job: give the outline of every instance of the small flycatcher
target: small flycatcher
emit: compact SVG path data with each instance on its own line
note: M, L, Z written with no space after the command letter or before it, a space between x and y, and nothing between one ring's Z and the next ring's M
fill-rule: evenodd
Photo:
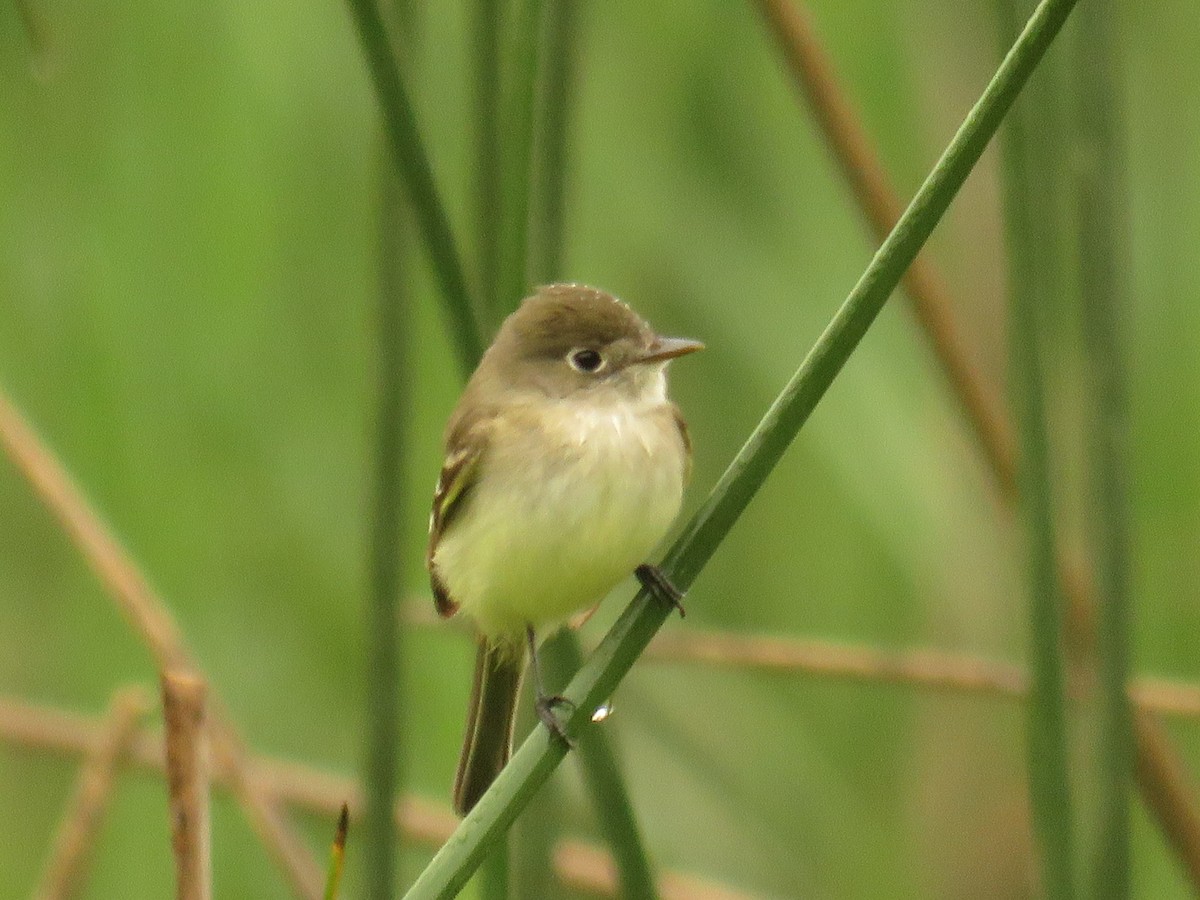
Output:
M433 501L427 559L437 610L445 618L462 609L477 625L479 637L470 707L454 791L454 809L465 816L488 787L510 756L517 696L527 647L534 667L538 716L553 733L564 736L553 707L563 699L546 696L537 668L535 632L599 601L630 571L672 603L679 597L658 570L641 564L666 533L679 510L690 467L690 445L685 422L667 396L665 368L671 359L702 349L697 341L660 336L624 303L596 289L578 284L554 284L540 289L507 318L471 378L446 427L445 459Z

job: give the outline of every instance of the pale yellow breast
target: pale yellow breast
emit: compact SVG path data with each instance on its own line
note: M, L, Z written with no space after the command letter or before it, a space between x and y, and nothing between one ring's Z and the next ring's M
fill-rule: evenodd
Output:
M468 504L440 541L433 560L452 597L486 634L519 633L528 623L536 626L561 620L602 598L613 586L646 559L668 530L680 507L686 462L682 439L667 405L637 408L624 403L593 411L566 404L542 414L524 416L517 427L494 436Z

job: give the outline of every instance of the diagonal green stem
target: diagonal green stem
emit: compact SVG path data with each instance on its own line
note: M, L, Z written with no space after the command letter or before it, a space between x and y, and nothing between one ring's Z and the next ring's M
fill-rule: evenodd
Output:
M1119 120L1117 10L1111 0L1095 0L1080 12L1075 75L1079 101L1077 133L1083 151L1078 183L1080 283L1083 301L1085 362L1090 392L1091 526L1097 593L1097 657L1102 691L1098 740L1098 830L1092 868L1092 897L1121 899L1130 893L1130 794L1133 758L1132 719L1126 692L1129 673L1131 606L1129 594L1129 517L1127 495L1127 380L1121 336L1122 319L1129 300L1126 273L1129 257L1127 226L1123 212L1125 191Z
M1043 0L948 147L831 322L667 556L663 569L681 589L689 587L763 483L852 353L979 158L1002 119L1064 23L1076 0ZM566 747L539 728L524 742L500 776L427 867L407 895L411 898L449 898L464 885L491 845L506 829L564 756ZM565 725L568 734L578 734L599 704L609 697L670 612L670 607L641 590L564 692L577 706Z
M440 288L444 296L456 352L464 369L472 369L482 352L482 339L473 312L472 301L465 274L445 210L435 184L432 168L418 129L415 114L390 44L376 0L348 0L360 38L383 117L384 128L402 180L412 201L413 214L430 258Z

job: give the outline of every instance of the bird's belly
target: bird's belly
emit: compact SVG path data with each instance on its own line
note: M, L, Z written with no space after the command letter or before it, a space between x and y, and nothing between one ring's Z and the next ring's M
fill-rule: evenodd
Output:
M495 470L483 474L464 513L439 543L434 562L450 594L486 635L498 635L561 620L599 600L642 562L662 538L679 510L682 494L684 461L676 446L664 453L646 442L628 440L603 446L590 441L589 452L557 453L553 465L538 457L497 460L511 477L494 478Z

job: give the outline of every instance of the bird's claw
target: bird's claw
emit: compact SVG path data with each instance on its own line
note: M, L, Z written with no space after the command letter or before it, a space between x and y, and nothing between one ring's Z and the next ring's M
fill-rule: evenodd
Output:
M641 564L635 570L635 575L643 586L646 589L668 603L679 612L682 619L686 613L682 602L684 595L671 581L667 575L657 566L650 564Z
M567 697L560 695L543 695L537 697L535 701L535 710L538 718L551 734L559 739L570 749L574 749L576 743L566 732L562 722L555 713L556 708L562 706L574 710L576 704Z

